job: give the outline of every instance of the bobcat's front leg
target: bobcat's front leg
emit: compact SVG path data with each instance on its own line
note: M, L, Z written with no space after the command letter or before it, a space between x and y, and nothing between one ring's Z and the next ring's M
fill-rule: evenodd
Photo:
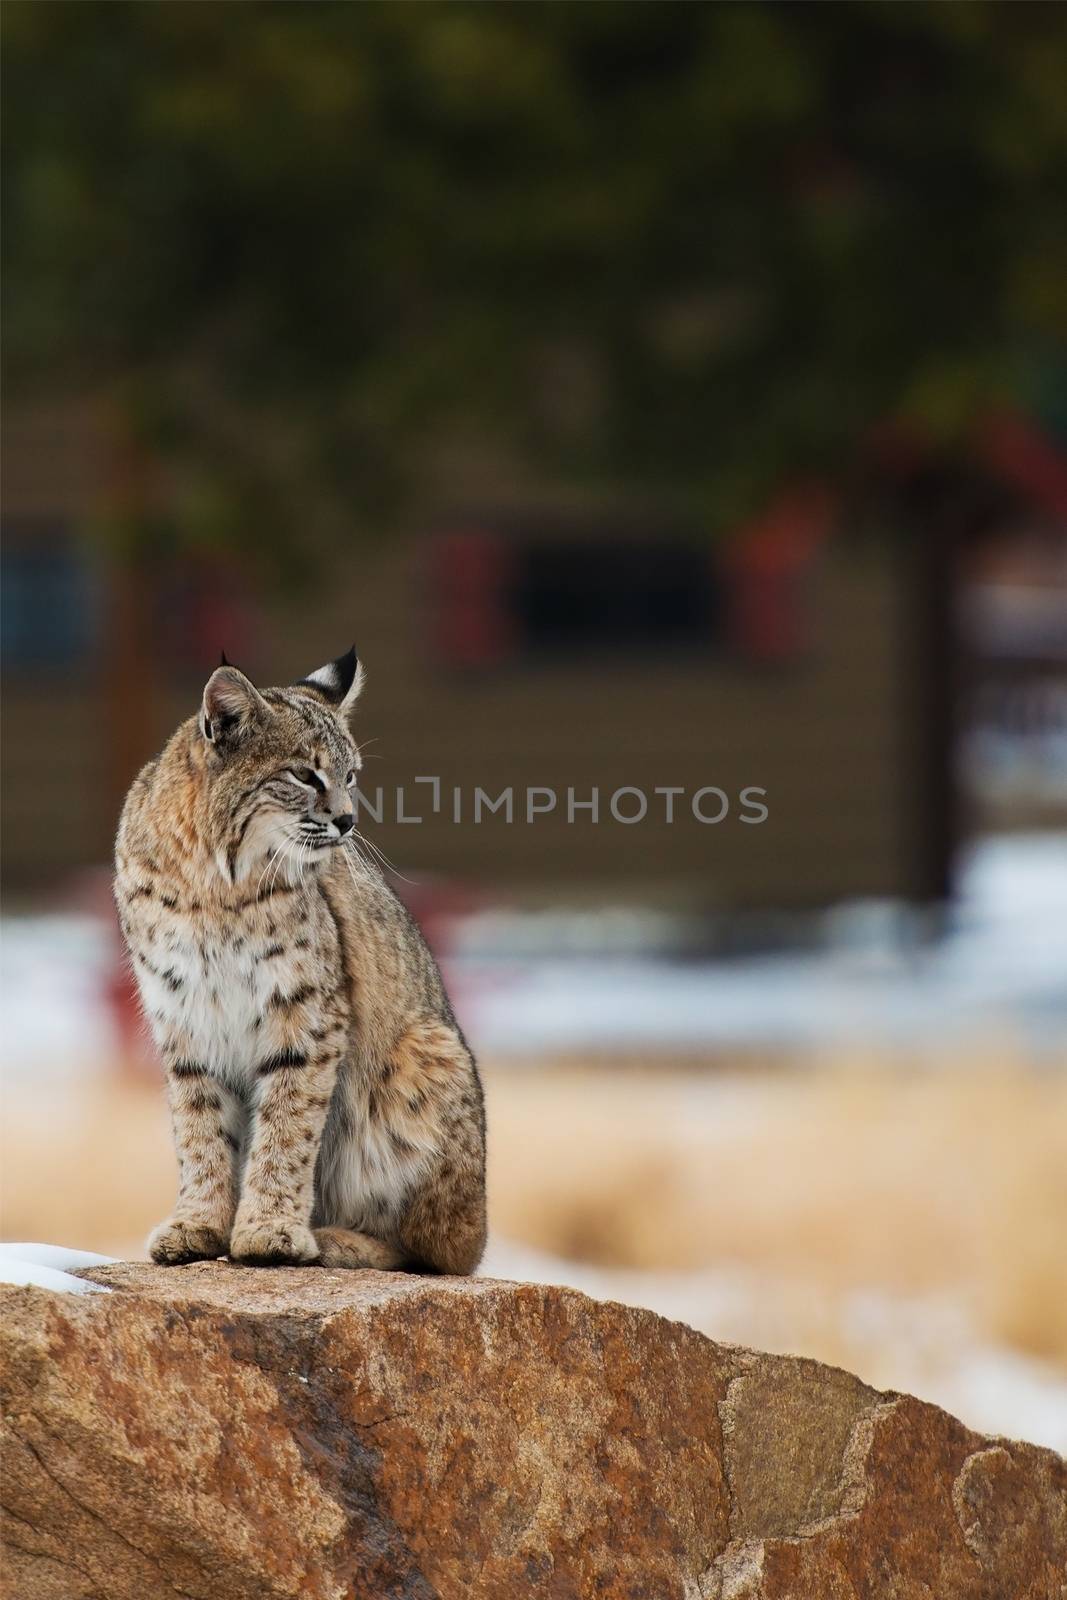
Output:
M309 1262L318 1259L319 1247L310 1226L314 1200L315 1165L339 1062L337 1051L328 1040L316 1046L311 1042L289 1047L263 1061L258 1068L253 1135L228 1253L234 1259L256 1264Z
M166 1053L173 1134L179 1166L179 1192L173 1215L150 1235L147 1246L152 1261L171 1266L197 1259L214 1259L227 1253L236 1204L235 1160L237 1140L228 1123L233 1121L234 1099L199 1063Z

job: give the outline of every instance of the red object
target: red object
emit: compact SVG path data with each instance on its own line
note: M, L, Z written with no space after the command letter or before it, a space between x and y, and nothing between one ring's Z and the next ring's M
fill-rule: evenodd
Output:
M745 658L768 662L788 660L809 649L811 626L805 584L813 561L830 531L835 500L823 485L814 484L787 489L774 500L766 512L742 529L725 557L731 584L729 615L731 643Z
M515 626L507 601L513 566L510 548L502 538L483 531L471 530L443 535L434 542L432 578L435 628L434 645L438 658L455 667L484 667L498 664L513 655L518 643Z
M1023 491L1030 500L1052 515L1067 522L1067 459L1041 432L1017 416L1002 414L988 420L980 432L983 457L1002 479Z
M95 866L78 873L62 896L61 905L91 915L99 921L100 939L107 949L107 968L101 982L98 999L107 1012L114 1030L117 1044L115 1066L124 1075L158 1083L160 1066L149 1028L144 1018L136 985L119 928L112 894L110 869Z

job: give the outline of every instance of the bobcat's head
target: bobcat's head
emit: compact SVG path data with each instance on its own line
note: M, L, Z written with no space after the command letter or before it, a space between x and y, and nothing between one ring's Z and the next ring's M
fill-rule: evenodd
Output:
M198 724L206 780L210 842L221 874L232 884L275 861L290 880L340 846L353 827L353 787L362 761L345 719L363 686L363 671L354 649L289 687L258 689L244 673L224 660L206 683Z

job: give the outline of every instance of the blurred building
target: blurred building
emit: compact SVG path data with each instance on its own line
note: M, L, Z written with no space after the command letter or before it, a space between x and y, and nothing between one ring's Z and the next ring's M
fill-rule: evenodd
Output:
M964 781L985 822L992 826L1020 828L1060 823L1067 812L1067 541L1061 528L1040 517L1025 514L1009 536L1000 530L971 552L960 595L960 625L974 669L964 728Z
M545 492L473 503L403 537L337 549L307 587L287 595L263 590L249 567L210 554L132 563L90 536L94 510L106 488L101 445L87 412L57 410L8 418L4 499L4 878L10 888L36 888L108 858L118 805L134 770L195 707L221 647L261 682L296 679L355 640L370 675L357 733L367 744L365 830L404 874L428 874L536 902L625 896L702 909L810 908L844 898L878 896L937 901L949 888L953 850L966 824L955 763L964 731L995 701L993 658L1037 635L999 577L1024 532L1051 553L1067 528L1062 463L1051 453L1038 464L1029 434L988 453L979 494L948 543L928 537L906 471L882 495L893 536L853 537L827 491L801 485L785 491L756 524L712 545L684 522ZM1058 641L1040 657L1041 702L1062 739L1067 656L1055 598L1032 612ZM981 605L972 586L968 627L955 624L962 579L991 548L1001 549L1000 568L987 555ZM616 820L610 802L617 791L641 791L649 808L639 823ZM512 791L512 821L503 808L471 821L476 788L492 800ZM757 789L769 815L756 824L740 797ZM1046 821L1067 816L1064 794L1040 812ZM640 796L624 794L617 809L628 818L640 811ZM527 789L541 792L534 821L526 821Z

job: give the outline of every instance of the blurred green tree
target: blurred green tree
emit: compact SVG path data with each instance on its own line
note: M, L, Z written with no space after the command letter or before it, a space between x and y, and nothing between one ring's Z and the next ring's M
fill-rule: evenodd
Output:
M132 446L162 466L167 491L158 498L117 490L131 537L225 544L250 539L292 560L311 526L369 527L427 480L446 440L487 447L555 471L667 493L715 525L748 512L785 473L844 469L875 423L901 419L950 444L982 409L1033 394L1067 334L1067 10L1039 4L513 3L195 5L8 0L5 10L5 345L9 390L79 388L107 394Z

